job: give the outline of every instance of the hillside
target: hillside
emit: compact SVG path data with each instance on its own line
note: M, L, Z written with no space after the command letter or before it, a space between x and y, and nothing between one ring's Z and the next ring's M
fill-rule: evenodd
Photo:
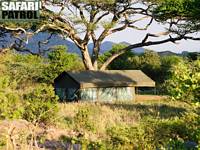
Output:
M160 148L173 148L173 144L177 142L176 148L183 148L185 147L191 149L198 145L192 140L196 139L193 136L199 132L191 129L200 127L194 123L199 120L197 113L193 113L198 109L182 102L174 102L166 100L160 101L146 101L122 103L117 102L115 103L75 103L59 104L59 115L55 122L55 124L47 127L41 124L38 126L24 120L4 121L0 121L0 149L6 147L10 149L15 148L22 150L32 149L39 150L42 148L49 149L58 149L65 150L73 147L77 150L102 150L113 149L117 150L128 149L141 149L146 150ZM28 135L34 139L28 143L31 145L27 145L27 139ZM7 136L9 142L5 143L6 138ZM174 140L179 136L179 141Z

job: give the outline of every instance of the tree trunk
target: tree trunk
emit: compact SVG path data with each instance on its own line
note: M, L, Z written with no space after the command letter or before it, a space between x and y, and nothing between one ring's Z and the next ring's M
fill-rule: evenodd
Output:
M94 70L98 70L98 60L96 59L93 63Z
M81 52L84 65L86 70L95 70L95 69L92 63L91 58L89 54L87 46L85 46L84 49L81 49Z
M92 57L92 63L94 67L95 70L98 70L98 57L99 53L98 55L99 51L99 44L95 43L94 44L94 45Z

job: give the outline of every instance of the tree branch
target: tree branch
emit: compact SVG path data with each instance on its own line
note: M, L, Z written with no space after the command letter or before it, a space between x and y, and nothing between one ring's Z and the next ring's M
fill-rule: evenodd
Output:
M137 43L126 47L113 54L111 57L107 59L101 67L100 70L105 70L110 63L119 56L126 52L127 51L135 48L142 47L146 46L157 45L170 42L175 43L177 41L179 41L183 39L188 40L186 39L195 40L200 40L200 38L196 38L187 36L179 36L174 38L170 36L170 37L164 40L156 41L151 41L145 42L148 38L150 35L151 34L147 34L141 43Z
M26 34L26 30L25 29L20 27L14 28L9 27L2 25L0 25L0 28L5 30L9 31L13 32L11 31L18 32L22 32Z
M110 14L108 13L110 12L107 12L98 17L94 23L95 24L96 24L104 17Z

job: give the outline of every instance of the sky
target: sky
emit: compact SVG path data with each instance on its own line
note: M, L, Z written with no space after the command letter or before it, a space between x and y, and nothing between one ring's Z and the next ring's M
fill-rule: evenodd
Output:
M107 38L106 37L106 41L112 41L118 43L126 41L127 42L131 44L133 44L137 42L139 42L145 37L146 33L158 33L164 31L165 27L164 29L165 26L154 22L147 31L138 31L130 28L112 35ZM171 43L167 43L153 46L145 47L143 48L151 49L157 51L170 51L178 53L181 53L182 51L199 52L200 52L200 41L184 40L180 40L182 41L178 41L177 44ZM169 37L164 37L162 38L152 38L149 40L154 41L155 41L159 39L164 39ZM200 33L199 36L197 34L194 34L190 36L200 37Z

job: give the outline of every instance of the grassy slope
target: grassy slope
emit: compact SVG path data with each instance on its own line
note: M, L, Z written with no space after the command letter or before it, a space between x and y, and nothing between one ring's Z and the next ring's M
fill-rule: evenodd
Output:
M59 126L63 128L69 132L73 131L72 135L68 134L67 136L78 137L81 133L81 137L82 137L91 141L99 141L110 140L112 144L116 142L117 147L114 149L125 149L127 148L119 145L127 145L126 142L131 143L138 138L144 141L135 141L136 145L141 144L140 146L146 149L150 143L152 149L155 145L159 145L160 141L164 143L165 142L165 137L154 137L161 132L167 135L166 140L170 140L167 138L174 135L170 135L176 127L176 124L182 123L182 119L185 114L190 113L196 112L197 108L191 106L185 103L181 102L176 102L164 100L159 101L154 101L132 102L122 103L118 102L114 103L76 103L60 104L60 118ZM156 125L159 123L168 126L169 122L169 130L165 133L165 128L159 128L160 124ZM174 132L175 136L179 136L178 130ZM185 140L185 132L184 135L179 135ZM142 135L132 136L137 133ZM148 133L145 136L146 129ZM131 146L126 149L132 148ZM180 133L181 131L181 127L180 125ZM191 116L190 114L187 116Z
M181 119L185 114L190 113L192 114L200 109L182 102L174 102L165 100L163 101L152 101L134 102L122 103L118 102L112 103L73 103L59 104L59 114L55 124L57 125L49 126L44 129L39 128L35 132L36 134L40 134L39 138L40 143L46 143L41 145L52 148L59 147L62 149L65 144L63 146L62 142L82 143L82 145L90 146L90 149L151 149L169 141L169 139L180 135L180 140L193 140L186 133L184 124L187 124L192 127L191 131L200 128L199 124L192 123L191 125L187 123L193 122L191 121L191 117ZM196 114L191 116L197 118ZM89 149L88 147L84 149Z
M83 112L88 115L88 120L94 122L95 126L98 126L98 131L99 131L103 132L106 127L120 124L127 125L136 125L140 124L140 122L148 118L157 119L172 119L176 117L179 117L184 113L193 109L191 106L185 103L180 102L166 101L168 100L163 101L161 100L159 101L146 101L134 102L130 102L124 103L126 102L104 103L72 103L60 104L60 108L59 115L62 119L62 121L60 125L65 125L65 127L70 129L73 128L74 124L72 124L72 120L76 119L78 113Z

